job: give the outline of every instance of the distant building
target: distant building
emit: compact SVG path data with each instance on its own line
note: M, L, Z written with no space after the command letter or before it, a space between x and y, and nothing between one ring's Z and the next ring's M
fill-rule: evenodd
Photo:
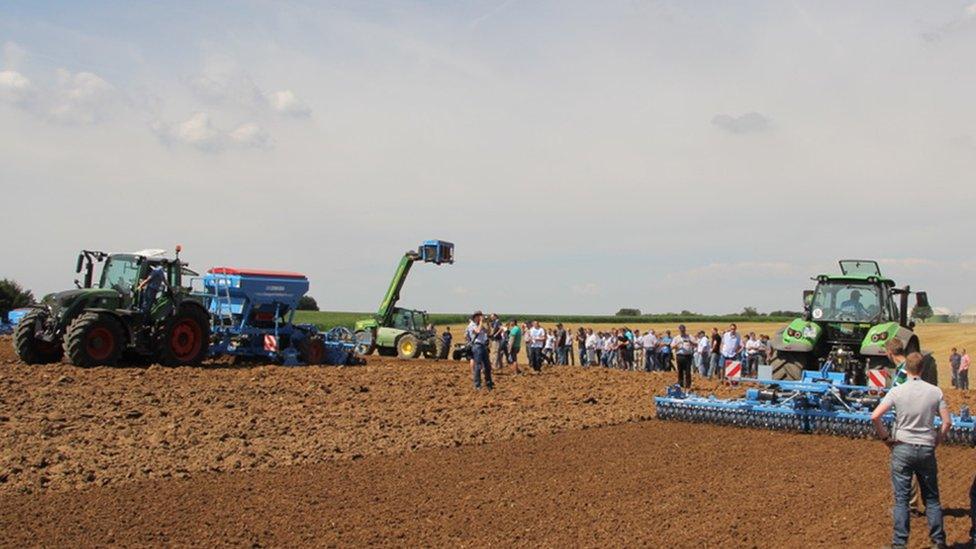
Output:
M964 312L959 315L958 321L962 323L967 323L976 324L976 306L972 306L967 308Z

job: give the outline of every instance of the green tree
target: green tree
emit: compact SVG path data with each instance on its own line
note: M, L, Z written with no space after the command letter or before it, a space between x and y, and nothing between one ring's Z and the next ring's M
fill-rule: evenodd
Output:
M298 302L297 306L297 310L310 311L319 311L319 308L315 299L310 296L305 295L301 297Z
M641 312L640 309L632 308L621 308L614 316L628 317L632 317L641 316Z
M744 307L741 313L741 316L748 317L754 317L761 316L755 307L746 306L748 307Z
M35 302L32 292L21 287L17 282L7 279L2 279L0 282L0 317L6 320L6 315L10 310L29 305Z
M917 306L912 309L911 313L911 317L924 323L924 322L932 317L934 313L930 306Z

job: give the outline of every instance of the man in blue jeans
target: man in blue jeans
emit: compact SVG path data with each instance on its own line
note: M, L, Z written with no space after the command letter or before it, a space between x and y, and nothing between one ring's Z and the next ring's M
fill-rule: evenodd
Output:
M924 381L920 377L923 365L923 356L918 353L910 353L905 363L907 379L904 383L890 390L872 414L872 420L878 435L891 450L890 464L892 484L894 495L892 548L905 547L908 542L910 526L909 517L909 502L913 475L918 478L921 494L924 500L930 538L935 547L945 547L945 532L943 526L943 516L939 495L935 450L951 427L951 419L941 389ZM885 425L883 416L893 408L895 416L890 433ZM941 418L941 425L937 430L934 421L937 416Z
M475 390L480 390L482 386L482 375L483 373L485 386L489 391L493 390L492 370L488 352L488 334L491 328L489 323L485 322L481 311L476 311L472 316L466 331L467 338L471 342L473 369L473 381Z

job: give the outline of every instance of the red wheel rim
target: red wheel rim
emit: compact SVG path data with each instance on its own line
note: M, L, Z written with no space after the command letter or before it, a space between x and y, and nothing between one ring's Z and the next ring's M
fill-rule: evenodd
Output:
M199 352L202 345L202 333L200 328L194 321L187 319L183 319L176 323L172 331L170 345L172 352L177 359L183 361L195 358Z
M107 359L112 353L115 348L115 338L113 333L108 328L101 326L97 326L90 331L86 340L86 349L87 353L93 360L98 361Z

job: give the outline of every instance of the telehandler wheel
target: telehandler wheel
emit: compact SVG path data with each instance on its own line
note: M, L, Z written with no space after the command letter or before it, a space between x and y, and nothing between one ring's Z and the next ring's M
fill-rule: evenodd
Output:
M299 359L304 363L310 365L322 365L325 361L326 348L324 342L321 337L317 336L305 338L298 343Z
M409 333L401 336L397 342L397 356L402 359L414 359L418 357L420 353L420 346L416 337Z
M37 333L49 317L48 311L42 309L35 309L26 314L17 325L14 332L13 343L16 351L20 359L27 364L45 364L58 362L62 359L64 352L60 341L47 342L38 337Z
M210 330L209 317L203 310L192 306L183 306L172 316L165 320L161 328L157 332L155 341L157 356L159 363L167 366L186 365L199 365L207 355Z
M433 339L434 354L434 358L440 360L444 360L448 358L448 353L449 349L447 347L444 343L443 339L435 335Z
M362 356L367 356L373 353L376 349L376 340L375 333L371 330L357 330L354 334L354 339L356 343L356 352Z
M777 351L771 362L772 370L772 378L775 380L801 380L805 364L803 358L793 353L787 352Z
M89 367L101 365L114 366L118 361L126 344L124 331L118 320L106 313L89 312L81 315L71 322L67 330L64 342L64 351L71 363L81 367Z

